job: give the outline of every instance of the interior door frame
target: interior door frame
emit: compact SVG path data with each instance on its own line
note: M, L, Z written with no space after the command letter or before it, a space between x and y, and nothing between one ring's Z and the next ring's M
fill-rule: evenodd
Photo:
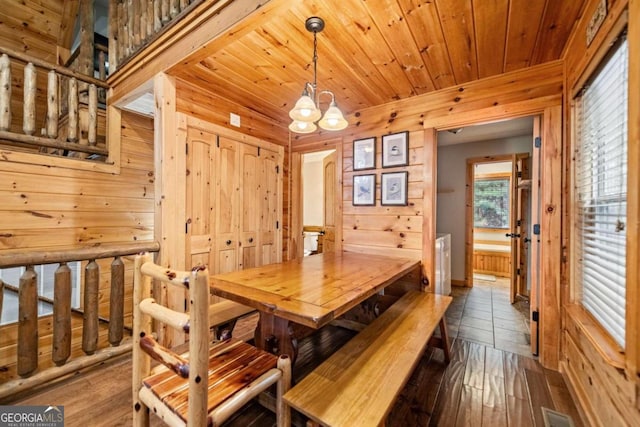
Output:
M474 227L473 203L474 173L474 168L476 164L485 163L512 162L512 169L515 153L499 155L471 158L467 158L466 175L465 216L465 287L473 287L473 277ZM513 193L510 188L510 228L509 231L513 232L515 222L513 208ZM512 250L510 254L510 278L513 283L514 267L514 253L512 244ZM511 171L510 182L510 187L513 187L514 175ZM511 287L514 287L512 282Z
M335 150L336 156L335 204L335 252L342 252L343 200L342 201L343 190L342 174L343 168L342 138L338 138L326 141L321 144L315 144L308 146L303 145L295 147L289 147L291 177L289 181L291 186L290 190L291 198L290 227L291 233L289 237L288 248L288 259L299 259L303 257L304 247L302 236L303 230L303 190L302 171L303 167L302 160L302 155L320 151Z
M499 108L481 110L472 114L463 111L424 121L425 134L435 136L425 138L425 146L434 155L430 160L434 170L437 166L437 132L473 125L530 116L539 116L541 129L540 168L539 194L541 211L539 220L540 232L539 238L540 264L537 301L539 325L539 360L544 367L555 370L559 369L561 327L560 302L562 246L562 174L563 149L562 98L558 97L551 100L534 100L528 103L510 105L511 109ZM436 218L433 214L423 225L423 233L435 236L436 226ZM437 196L435 188L425 187L424 199L431 198L435 201ZM424 245L435 245L435 239L428 241Z

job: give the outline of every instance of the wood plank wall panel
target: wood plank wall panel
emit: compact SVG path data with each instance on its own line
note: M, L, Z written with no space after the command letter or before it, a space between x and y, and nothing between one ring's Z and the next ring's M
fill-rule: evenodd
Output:
M409 166L397 168L382 169L382 136L377 134L376 143L376 170L353 171L353 145L351 141L343 144L343 248L348 251L363 252L370 250L380 253L393 253L397 256L406 256L420 259L422 250L422 228L421 224L423 212L422 170L423 160L423 131L409 132ZM408 206L381 206L381 173L408 171ZM363 174L376 174L376 206L353 206L353 176Z
M93 244L153 240L154 209L153 119L123 111L122 116L122 170L118 175L0 161L0 199L4 201L0 207L0 246L1 251L62 249ZM0 382L15 377L17 327L13 325L0 326ZM110 278L110 259L100 260L99 315L106 318L109 314ZM51 316L39 319L39 341L41 366L50 366L52 333ZM132 302L131 297L133 275L130 262L125 261L125 325L131 325ZM81 317L74 316L72 353L79 356L82 337ZM106 328L100 332L99 346L103 347L108 345Z
M122 170L127 172L120 175L114 175L27 165L0 161L0 194L4 203L0 207L0 222L3 226L0 241L0 250L59 247L91 244L153 240L153 165L152 120L132 114L123 114Z
M473 252L473 271L483 274L489 274L501 277L510 277L511 269L511 265L510 261L511 255L510 253L490 251L481 251L477 250Z
M505 42L506 35L509 9L509 0L502 0L489 2L482 0L473 0L473 6L474 20L476 24L475 28L477 51L478 71L480 79L486 77L493 75L500 74L503 70L505 50L495 48Z
M531 65L531 53L534 49L539 28L543 15L545 7L545 2L532 2L528 0L511 0L510 5L511 17L507 31L507 43L505 55L505 62L504 71L510 71L517 70Z
M627 336L626 371L617 369L606 363L594 345L587 337L572 317L563 312L561 367L567 375L568 382L592 425L640 425L639 382L637 374L639 337L638 333L637 262L628 263L638 258L637 234L637 223L630 221L631 227L627 228L629 239L628 251L631 255L627 263L627 282L629 286L627 310L630 314L627 318ZM640 121L638 117L638 98L630 94L637 94L639 89L638 66L640 59L640 47L637 42L640 24L640 7L637 1L627 0L608 1L608 14L590 46L586 46L586 28L600 0L589 0L565 49L566 73L564 122L565 150L570 150L573 124L571 111L573 98L606 53L606 48L617 35L621 28L621 22L629 9L629 110L629 167L630 175L637 171L638 151L638 137L640 130ZM570 261L571 257L569 222L567 220L562 242L566 249L563 258L563 271L561 287L563 305L572 302ZM629 199L630 213L637 221L638 203L637 194L638 186L631 183L638 180L638 172L629 184ZM565 170L570 171L571 163L569 159L565 163ZM570 205L566 213L572 212Z
M270 142L283 146L287 146L288 138L288 130L269 118L252 109L232 103L217 94L205 91L181 79L176 79L177 103L177 111L206 121L236 131ZM230 125L230 112L239 115L241 120L241 127L239 128Z
M429 256L424 250L434 244L425 235L424 213L425 209L423 195L428 186L425 182L425 134L429 127L446 128L469 124L475 121L488 121L532 114L542 112L547 105L561 104L563 73L562 63L557 61L544 65L460 85L358 112L348 117L351 125L341 133L343 144L343 241L345 250L409 257L424 260ZM409 172L409 206L380 206L380 173L403 169ZM380 169L381 135L409 130L409 165L401 168ZM377 171L352 171L352 140L373 136L377 138ZM353 207L352 202L352 184L354 174L376 173L377 177L376 207ZM320 132L308 137L292 136L293 151L321 150L335 134ZM435 224L435 217L426 218L426 224Z
M26 1L16 0L4 0L0 9L0 44L7 47L56 64L56 47L58 43L58 36L63 23L63 7L65 2L57 0Z

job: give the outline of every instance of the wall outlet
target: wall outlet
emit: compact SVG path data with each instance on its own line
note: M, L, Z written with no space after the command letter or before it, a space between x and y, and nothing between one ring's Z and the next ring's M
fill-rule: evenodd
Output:
M241 123L241 120L239 115L232 113L230 113L230 123L231 125L236 127L240 127Z

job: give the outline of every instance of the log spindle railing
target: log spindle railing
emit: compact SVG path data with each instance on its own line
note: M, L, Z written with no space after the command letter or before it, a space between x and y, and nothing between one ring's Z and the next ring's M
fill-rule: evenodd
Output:
M157 252L160 246L155 242L121 245L106 244L101 246L52 252L23 252L0 253L0 268L27 266L19 281L18 294L17 353L16 372L21 378L0 384L0 399L66 374L130 351L131 345L130 339L124 338L124 312L125 267L122 257L145 251ZM38 301L53 303L51 360L55 366L38 371L39 344L38 339ZM114 258L110 267L111 271L109 319L102 319L99 315L100 270L96 259ZM66 263L89 260L84 270L83 310L72 309L72 283L71 270ZM54 274L54 295L53 300L38 296L38 278L33 265L59 264ZM75 311L83 314L81 346L85 356L72 357L72 315ZM108 341L111 347L102 349L98 346L101 321L108 321ZM16 288L0 281L0 314L4 292L13 292Z
M124 264L120 256L115 257L111 265L111 276L110 311L109 320L110 318L109 329L109 341L112 346L117 346L121 341L123 337L124 313Z
M99 329L98 315L99 301L99 277L100 273L98 264L92 258L85 268L84 299L83 331L82 344L82 348L85 353L89 355L93 354L97 349Z
M19 288L19 297L18 334L19 338L17 348L17 373L21 376L27 376L31 374L36 370L38 361L38 309L37 286L37 276L32 265L28 265L20 279Z
M52 360L58 366L64 365L71 354L71 300L72 296L71 279L71 271L66 262L61 262L55 273L54 284L54 294L53 317L54 322L53 329L53 339Z
M102 144L98 144L98 87L103 91L110 87L106 82L47 62L8 48L0 46L0 138L2 144L20 147L28 147L44 149L51 154L62 154L72 152L83 153L74 157L84 158L90 155L98 155L105 159L108 155L108 148ZM24 78L22 126L12 125L12 68L14 64L24 66ZM46 92L46 100L40 100L47 106L44 115L44 127L40 130L36 127L38 102L37 69L41 69L47 72L46 87L41 90ZM78 119L80 107L87 103L88 117L85 124ZM87 140L80 138L79 123L86 130ZM60 129L61 119L68 114L66 128ZM59 96L62 91L67 96Z
M123 64L139 51L143 49L147 43L169 28L203 0L161 0L135 1L119 0L110 4L110 13L109 20L110 32L109 45L110 51L109 72L113 73L119 65Z

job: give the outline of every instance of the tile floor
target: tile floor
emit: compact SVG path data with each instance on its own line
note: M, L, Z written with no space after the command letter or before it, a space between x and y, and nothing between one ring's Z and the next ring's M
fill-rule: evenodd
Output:
M446 315L448 329L451 340L456 337L526 356L533 357L530 350L529 315L529 306L528 301L519 301L512 305L509 301L509 279L497 277L495 281L481 280L475 279L473 288L452 286L452 295L454 299Z

